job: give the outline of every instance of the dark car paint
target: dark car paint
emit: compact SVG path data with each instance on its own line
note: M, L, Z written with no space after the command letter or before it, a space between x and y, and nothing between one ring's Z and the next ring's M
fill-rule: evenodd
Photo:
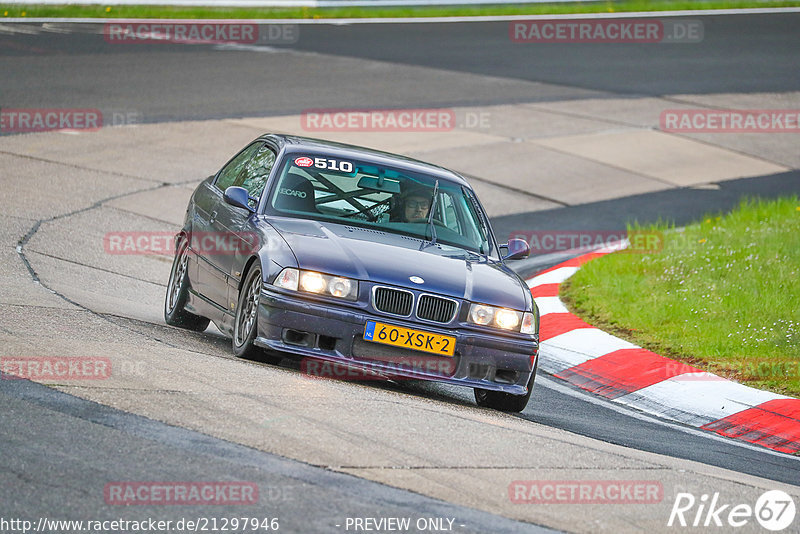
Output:
M517 309L527 304L525 297L531 295L528 287L502 263L488 260L483 256L445 245L433 245L418 238L383 232L369 228L363 228L313 220L271 218L269 222L281 233L300 260L300 268L337 274L361 280L369 280L375 283L409 285L409 276L416 275L425 280L424 287L427 291L481 303Z

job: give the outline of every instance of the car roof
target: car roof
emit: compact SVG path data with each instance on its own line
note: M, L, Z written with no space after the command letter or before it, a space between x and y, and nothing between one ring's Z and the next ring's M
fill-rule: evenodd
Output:
M432 174L472 189L463 177L450 169L404 156L387 152L354 145L319 139L299 136L279 134L265 134L260 138L270 139L277 144L279 149L284 149L288 152L295 153L301 153L305 151L318 152L346 157L365 160L383 165L402 168L411 171Z

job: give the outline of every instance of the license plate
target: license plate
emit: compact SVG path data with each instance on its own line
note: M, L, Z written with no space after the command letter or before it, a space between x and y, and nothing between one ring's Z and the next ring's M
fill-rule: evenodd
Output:
M368 341L406 348L413 350L421 351L443 356L453 356L456 342L455 337L436 334L368 320L365 326L364 339Z

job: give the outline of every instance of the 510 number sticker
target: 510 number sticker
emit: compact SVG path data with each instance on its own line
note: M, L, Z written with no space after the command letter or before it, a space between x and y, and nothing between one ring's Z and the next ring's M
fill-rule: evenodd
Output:
M348 173L352 173L354 169L353 162L321 157L312 158L305 156L302 157L299 157L294 160L295 165L302 167L310 167L312 166L319 169L323 169Z

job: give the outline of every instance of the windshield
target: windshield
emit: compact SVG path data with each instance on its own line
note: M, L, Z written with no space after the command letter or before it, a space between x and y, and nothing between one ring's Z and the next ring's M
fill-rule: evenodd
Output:
M459 185L433 176L405 171L361 161L326 156L293 154L286 158L276 184L272 189L268 207L270 212L290 217L313 218L366 227L412 236L447 244L482 254L489 254L491 250L484 216L469 190Z

